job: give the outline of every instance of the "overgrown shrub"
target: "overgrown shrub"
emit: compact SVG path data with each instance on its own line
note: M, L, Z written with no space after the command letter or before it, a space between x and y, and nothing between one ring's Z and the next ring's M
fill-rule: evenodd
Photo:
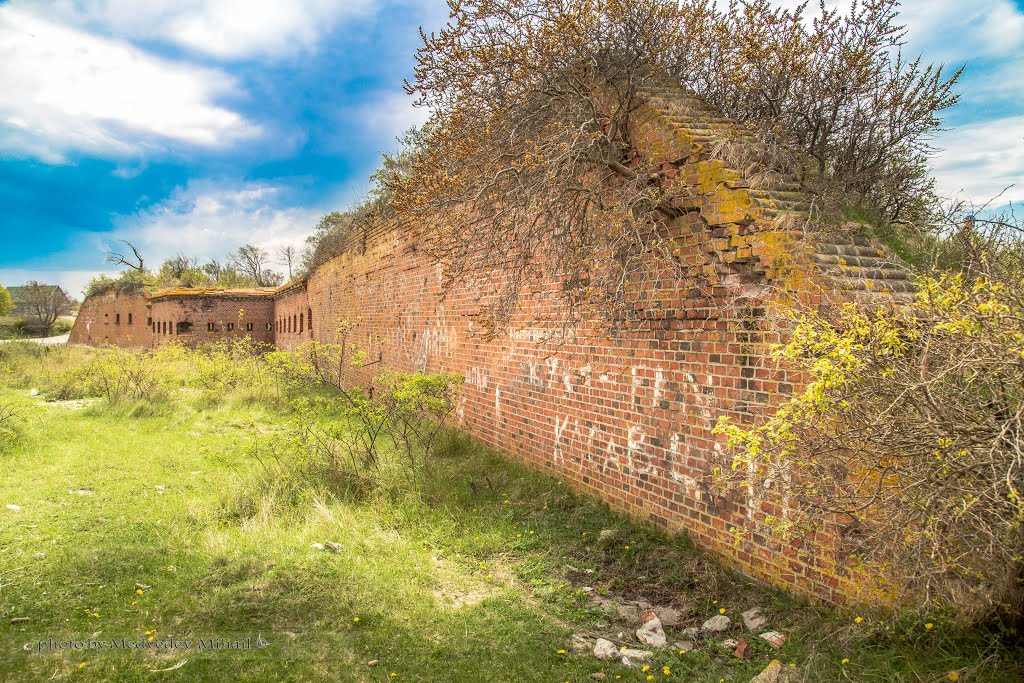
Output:
M955 605L965 618L979 618L995 611L1020 616L1024 601L1024 293L1017 287L957 273L920 278L915 302L903 309L847 306L827 314L806 314L798 320L789 342L776 350L774 357L811 378L805 390L788 401L766 423L747 429L722 419L715 430L728 435L728 445L735 450L731 471L719 472L719 484L745 492L770 489L782 505L782 513L764 520L779 535L798 535L824 528L838 528L844 551L880 575L890 578L925 604Z
M16 425L21 419L21 411L17 406L12 403L0 401L0 453L3 453L11 447L17 438Z

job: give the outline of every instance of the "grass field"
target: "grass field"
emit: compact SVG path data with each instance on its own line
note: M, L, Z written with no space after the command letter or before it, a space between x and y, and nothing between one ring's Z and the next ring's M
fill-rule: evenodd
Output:
M557 481L527 470L459 437L448 438L429 467L414 476L388 467L366 487L343 494L317 480L285 488L252 457L252 444L287 427L291 412L279 402L185 386L151 401L47 400L53 373L102 353L83 350L8 350L0 358L0 405L18 409L0 446L0 681L590 681L596 672L619 681L748 681L775 657L804 681L1016 681L1024 679L1024 657L1009 634L979 629L965 631L938 616L896 618L870 612L840 612L803 603L734 575L678 538L667 538L569 490ZM789 639L780 651L739 628L722 636L751 640L752 656L739 660L711 639L692 651L659 650L648 672L571 651L570 635L603 636L628 645L636 628L595 605L584 586L609 599L642 598L679 609L685 617L669 638L723 610L738 623L740 612L758 605ZM51 649L50 641L101 642L104 649ZM199 648L211 639L248 648ZM110 649L122 640L142 644L134 649Z

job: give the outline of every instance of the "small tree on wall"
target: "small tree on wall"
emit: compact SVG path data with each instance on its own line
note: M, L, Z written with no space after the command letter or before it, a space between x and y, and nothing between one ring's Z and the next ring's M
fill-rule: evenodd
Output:
M558 320L572 324L594 309L616 317L629 309L628 293L642 289L635 279L649 276L652 258L671 269L673 246L663 223L679 214L659 159L638 156L632 130L635 114L649 92L669 82L681 83L753 130L757 162L795 173L807 189L892 209L911 204L900 194L913 193L926 204L930 188L921 159L927 137L940 124L936 114L957 101L951 90L959 74L943 77L941 69L902 59L899 52L903 31L895 22L897 0L854 3L846 16L831 11L810 22L798 11L776 10L763 0L735 3L722 12L709 0L450 0L451 20L440 33L423 36L414 78L405 88L433 112L415 162L384 173L385 192L407 223L421 225L425 214L433 219L425 226L427 251L443 264L447 285L478 272L502 273L484 307L483 323L492 331L505 323L518 306L520 294L552 272L560 275Z

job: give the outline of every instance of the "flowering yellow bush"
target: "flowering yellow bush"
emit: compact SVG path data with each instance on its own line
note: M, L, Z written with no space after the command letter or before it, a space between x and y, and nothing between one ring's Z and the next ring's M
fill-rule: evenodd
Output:
M1024 428L1024 296L1020 290L982 277L969 282L961 273L919 278L916 299L908 306L870 309L854 305L799 317L789 341L775 349L775 357L785 366L806 374L809 382L768 420L750 429L721 418L715 432L726 435L733 453L732 468L719 474L717 484L747 491L753 486L775 490L783 512L763 519L777 534L800 534L825 527L840 531L840 558L852 556L887 575L928 604L936 601L955 605L968 616L980 616L994 609L1020 614L1024 553Z

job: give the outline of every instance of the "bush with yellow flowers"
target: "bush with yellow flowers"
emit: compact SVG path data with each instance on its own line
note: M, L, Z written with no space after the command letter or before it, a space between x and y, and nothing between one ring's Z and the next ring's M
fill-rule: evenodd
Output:
M769 489L781 504L781 513L762 520L779 535L798 535L825 528L838 532L840 557L854 557L861 566L892 581L922 605L951 604L968 620L999 612L1021 615L1024 591L1024 375L1024 292L1009 279L946 273L920 277L915 301L905 306L871 307L849 304L830 311L807 313L796 319L790 340L774 350L776 360L807 377L805 388L782 405L772 417L750 428L720 418L715 432L728 437L733 466L717 473L716 484L742 491Z

